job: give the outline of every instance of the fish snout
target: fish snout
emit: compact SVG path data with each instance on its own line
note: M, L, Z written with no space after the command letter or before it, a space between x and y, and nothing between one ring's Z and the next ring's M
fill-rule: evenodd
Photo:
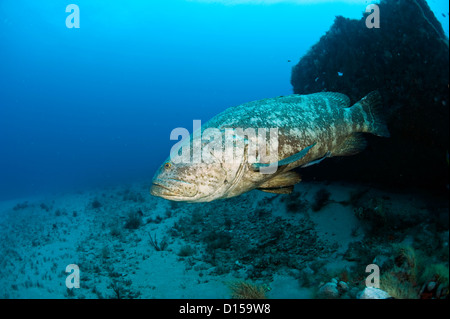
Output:
M198 188L195 184L179 180L171 179L154 179L151 187L150 192L152 195L170 199L193 197L198 194Z

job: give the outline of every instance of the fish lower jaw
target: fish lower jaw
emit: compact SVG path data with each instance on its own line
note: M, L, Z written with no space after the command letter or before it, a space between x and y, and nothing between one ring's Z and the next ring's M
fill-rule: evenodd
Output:
M177 194L173 192L168 188L159 184L156 184L154 183L151 188L150 191L151 195L157 196L160 197L168 197L177 196Z
M175 201L192 202L196 202L197 200L193 198L195 196L188 196L174 192L170 189L169 188L159 184L155 183L154 182L150 190L150 194L154 196L163 198L168 200Z

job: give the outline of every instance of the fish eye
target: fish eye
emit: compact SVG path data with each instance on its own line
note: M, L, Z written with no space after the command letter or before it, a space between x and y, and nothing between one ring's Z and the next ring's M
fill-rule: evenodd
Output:
M164 167L166 170L171 168L172 164L170 162L166 162L164 165Z

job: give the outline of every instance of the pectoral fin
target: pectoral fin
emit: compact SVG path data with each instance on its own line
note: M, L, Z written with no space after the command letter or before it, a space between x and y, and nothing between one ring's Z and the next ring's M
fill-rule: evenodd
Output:
M296 172L292 171L288 171L280 174L269 180L260 185L259 188L276 188L290 186L294 185L301 181L301 179L300 175Z
M299 160L303 158L309 151L312 147L316 145L316 142L311 145L307 147L299 152L291 156L279 161L276 163L255 163L251 165L252 169L255 171L259 171L261 167L267 167L272 166L276 164L278 168L279 167L280 167L290 164Z
M288 171L278 175L275 177L267 181L260 185L258 189L265 192L280 194L288 194L292 193L295 184L301 181L300 175L296 172L292 171Z

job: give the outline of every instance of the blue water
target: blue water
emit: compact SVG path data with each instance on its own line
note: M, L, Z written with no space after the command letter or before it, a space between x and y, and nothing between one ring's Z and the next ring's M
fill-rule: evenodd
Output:
M138 180L150 180L174 143L169 138L171 130L177 127L192 129L192 120L200 119L204 122L227 107L262 98L291 94L290 75L291 69L307 51L330 27L336 15L359 19L368 1L339 1L303 4L298 1L260 1L256 4L238 3L231 5L217 2L172 0L156 1L99 1L73 0L80 7L80 29L67 29L65 7L72 2L24 0L1 0L0 7L0 200L16 198L53 191L63 191L106 184L114 184ZM448 1L429 1L430 5L448 34Z

